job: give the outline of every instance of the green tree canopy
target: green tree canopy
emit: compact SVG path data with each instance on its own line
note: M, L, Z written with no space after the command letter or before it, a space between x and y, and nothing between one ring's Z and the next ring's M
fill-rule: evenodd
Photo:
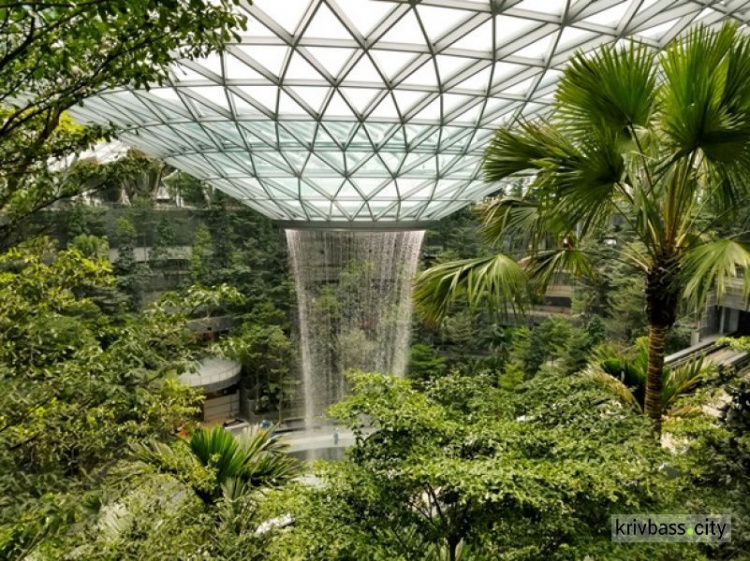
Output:
M350 559L451 559L493 560L584 559L669 559L668 554L701 557L695 547L677 548L673 545L625 549L611 542L609 515L622 509L650 512L669 507L672 495L670 483L658 470L661 464L672 460L648 435L651 429L645 418L622 408L619 403L585 378L542 374L513 391L497 389L490 377L447 375L420 392L407 380L362 373L351 378L353 395L332 409L332 415L353 429L358 439L345 460L320 467L321 489L292 489L292 501L281 506L295 518L295 528L278 539L278 558L341 560Z
M86 187L90 166L79 166L73 178L66 170L48 166L50 159L61 160L92 145L110 133L99 127L88 128L77 125L65 111L105 89L126 86L142 88L167 81L169 64L178 59L199 57L221 49L245 25L245 17L233 8L240 0L77 0L66 2L40 0L33 2L5 2L0 7L0 35L3 39L0 49L0 212L11 218L0 230L0 241L11 235L12 229L22 218L61 198L76 194Z

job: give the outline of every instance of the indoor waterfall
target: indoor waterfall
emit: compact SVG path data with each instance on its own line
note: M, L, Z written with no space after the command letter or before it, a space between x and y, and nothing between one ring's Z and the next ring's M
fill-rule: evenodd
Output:
M328 406L342 398L346 391L344 372L351 368L402 376L406 371L412 316L411 283L416 271L424 231L349 231L289 229L286 234L295 281L298 303L298 318L306 424L310 426L325 413Z

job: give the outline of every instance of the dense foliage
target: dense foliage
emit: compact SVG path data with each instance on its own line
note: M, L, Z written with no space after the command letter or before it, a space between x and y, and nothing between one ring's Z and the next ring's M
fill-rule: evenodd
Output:
M0 260L0 461L2 465L2 531L0 546L5 553L31 552L42 540L52 540L80 515L87 505L89 494L98 490L102 478L126 452L129 442L173 434L194 413L198 396L176 382L176 375L190 366L192 340L185 326L186 316L168 311L172 304L157 304L136 315L107 315L96 302L114 290L115 281L106 262L86 260L76 249L57 252L47 244L40 242L4 254Z
M0 170L0 208L6 219L0 227L0 247L16 241L15 229L25 218L56 201L95 186L90 184L92 169L86 164L69 169L70 157L91 146L109 132L97 127L84 128L76 124L66 112L90 96L108 88L126 86L145 87L166 82L170 64L179 59L200 57L223 48L245 23L245 18L235 10L236 0L205 1L201 0L94 0L64 2L41 0L33 2L0 3ZM50 159L60 161L59 165L49 166Z
M584 378L545 373L511 391L497 388L490 377L452 374L420 391L406 381L370 374L353 376L353 395L332 412L357 432L358 440L345 461L320 465L320 489L304 487L290 490L280 499L281 509L292 513L296 526L280 533L272 548L278 558L309 559L477 559L707 559L706 552L691 545L643 545L624 548L611 542L609 515L620 512L684 512L680 497L687 480L672 480L665 467L680 461L649 438L649 422L621 405L614 396Z

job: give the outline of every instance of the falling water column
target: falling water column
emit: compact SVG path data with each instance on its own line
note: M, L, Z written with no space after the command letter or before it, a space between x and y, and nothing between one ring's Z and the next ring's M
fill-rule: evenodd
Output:
M424 231L379 232L288 229L286 235L296 285L302 373L304 387L306 420L309 427L322 416L330 405L342 399L346 392L345 371L352 368L401 376L405 373L411 329L412 310L411 285L416 270Z

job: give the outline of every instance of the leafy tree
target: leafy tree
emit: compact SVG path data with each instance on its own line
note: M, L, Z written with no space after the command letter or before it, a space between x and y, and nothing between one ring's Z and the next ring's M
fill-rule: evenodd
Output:
M8 218L0 228L0 242L6 246L14 228L27 216L62 198L72 196L86 189L86 166L80 166L75 178L48 164L50 160L62 160L93 145L111 132L98 127L84 128L73 122L66 111L105 89L126 86L140 88L167 82L169 66L176 60L200 57L221 49L244 26L246 18L233 8L239 1L229 0L181 2L177 0L80 0L68 2L40 0L35 2L4 3L0 20L0 35L4 38L0 50L0 210Z
M99 496L101 483L115 464L123 458L129 444L143 439L168 437L196 412L197 394L176 382L176 375L190 367L192 342L183 314L173 314L174 306L155 305L140 314L109 318L88 295L97 290L115 285L107 262L87 260L77 249L57 252L47 244L38 242L0 255L0 473L0 557L7 558L30 556L54 543L74 524L88 521L87 506Z
M488 299L497 310L517 308L529 281L541 294L557 270L592 277L591 250L584 242L614 235L619 257L637 269L644 280L649 336L649 362L646 388L645 411L659 431L662 414L662 377L667 335L676 321L680 300L697 309L714 287L720 297L731 277L744 276L746 292L750 292L750 252L742 235L728 235L727 229L747 201L750 156L750 40L729 23L717 31L697 27L659 53L643 45L606 46L592 55L575 55L561 77L551 115L498 129L488 149L484 167L486 180L497 181L523 173L536 173L523 196L498 199L485 207L483 230L489 239L499 242L515 235L530 241L522 262L505 253L443 265L421 274L416 294L425 312L439 317L457 295L464 294L474 305ZM611 227L614 216L627 225L638 243L621 242ZM708 209L717 217L706 221Z
M345 460L320 466L321 489L292 488L288 504L281 500L280 512L290 512L296 521L293 529L279 536L271 551L279 558L336 559L459 559L493 560L498 559L670 559L675 555L701 559L693 547L638 545L626 549L611 542L609 514L623 508L653 511L671 507L670 483L657 469L670 456L651 439L644 438L650 431L649 423L640 415L624 412L617 402L580 377L541 375L512 392L494 387L491 377L451 375L441 378L421 393L407 380L363 373L352 378L353 395L332 409L332 414L354 430L358 439Z
M198 208L205 208L210 198L208 188L203 182L184 172L178 170L164 178L164 183L169 190L171 195L182 203Z
M176 234L168 215L162 215L158 224L155 235L153 244L149 252L149 260L155 268L163 273L172 255L172 250L176 243Z
M82 255L89 259L96 260L103 259L108 260L109 256L109 244L108 239L88 234L80 234L71 241L70 248L80 251Z
M222 341L220 347L225 354L242 364L245 374L245 382L250 393L256 400L256 407L261 411L271 406L276 407L280 415L285 401L294 395L296 388L296 379L292 376L293 356L291 342L281 326L248 320L242 324L237 334Z
M441 357L437 351L428 345L419 343L412 346L410 352L410 361L408 367L408 377L413 380L423 382L428 382L436 379L443 375L445 368L445 360Z
M118 289L127 295L129 299L129 306L131 310L138 310L142 304L145 280L148 274L147 264L136 262L135 249L137 237L137 232L132 222L124 215L117 220L115 236L119 256L114 264L114 272L116 276Z
M212 270L211 265L211 261L213 254L213 240L210 232L205 223L201 222L196 229L193 241L190 265L191 277L193 281L208 284Z
M101 216L101 212L90 206L80 200L76 200L71 207L69 216L66 222L68 239L73 239L81 234L100 235L104 232Z

